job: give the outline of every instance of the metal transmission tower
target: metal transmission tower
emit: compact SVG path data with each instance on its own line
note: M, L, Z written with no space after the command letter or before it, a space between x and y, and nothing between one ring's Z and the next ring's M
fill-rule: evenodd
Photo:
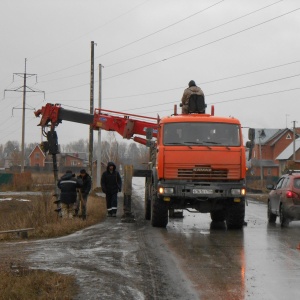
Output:
M14 89L6 89L4 90L4 94L9 91L18 92L22 92L23 94L22 118L22 136L21 155L21 170L22 174L24 172L25 150L25 113L26 97L26 93L29 92L35 92L44 93L44 98L45 96L45 91L35 90L32 88L27 86L26 83L27 78L35 76L38 76L35 74L28 74L26 71L26 64L27 60L25 57L25 69L24 73L14 73L14 75L22 77L24 79L23 86L18 87Z

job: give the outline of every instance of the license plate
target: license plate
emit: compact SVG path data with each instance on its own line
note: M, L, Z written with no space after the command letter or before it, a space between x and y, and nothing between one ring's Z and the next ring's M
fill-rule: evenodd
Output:
M213 190L209 189L193 189L193 194L213 194Z

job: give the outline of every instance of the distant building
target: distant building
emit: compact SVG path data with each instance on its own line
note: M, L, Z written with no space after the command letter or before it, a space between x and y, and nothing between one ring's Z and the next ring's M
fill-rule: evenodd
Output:
M60 154L59 155L59 162L60 166L67 167L85 167L86 165L86 161L84 158L80 157L78 153L62 153Z
M57 154L57 163L58 167L86 167L87 165L87 154L85 153L59 153L61 154ZM36 145L35 147L29 155L29 166L32 167L46 167L46 169L50 165L52 165L52 156L50 155L45 155L45 154L42 150L39 145Z
M29 155L29 166L33 166L44 167L45 165L46 156L44 152L42 150L39 145L36 145L34 149L33 149Z
M289 160L293 159L293 148L294 134L291 129L285 128L287 129L255 129L255 144L252 153L252 157L250 161L249 167L249 171L251 176L261 177L261 174L264 179L268 179L275 178L281 176L287 167L291 165ZM300 142L296 142L298 146L296 150L296 162L299 161L300 163L300 151L298 151L300 146ZM299 127L296 130L296 141L298 137Z

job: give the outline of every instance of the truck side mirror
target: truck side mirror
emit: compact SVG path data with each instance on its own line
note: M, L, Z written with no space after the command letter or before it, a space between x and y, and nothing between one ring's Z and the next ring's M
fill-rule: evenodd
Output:
M146 138L147 140L151 140L153 137L153 128L146 128Z
M247 141L246 144L246 148L252 148L253 146L253 145L252 141Z
M252 141L247 141L245 146L247 147L245 148L249 148L248 162L252 157L252 151L254 146L254 142Z
M255 129L253 128L249 128L248 133L248 138L250 141L254 141L255 137Z

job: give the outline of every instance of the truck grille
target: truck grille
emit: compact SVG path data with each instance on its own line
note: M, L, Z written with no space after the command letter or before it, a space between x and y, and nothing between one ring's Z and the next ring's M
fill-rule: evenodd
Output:
M178 178L183 179L199 180L216 179L228 179L228 177L227 170L220 170L214 169L200 170L195 171L194 169L178 169Z

